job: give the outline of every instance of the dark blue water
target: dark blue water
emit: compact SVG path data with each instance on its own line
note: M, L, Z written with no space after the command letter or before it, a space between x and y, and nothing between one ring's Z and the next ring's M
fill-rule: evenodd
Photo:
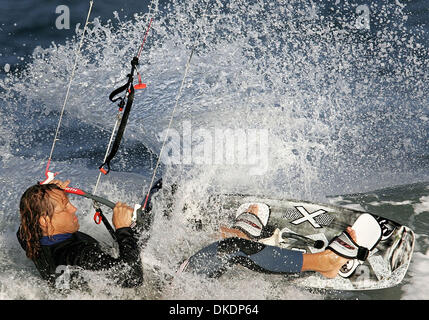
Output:
M81 0L64 0L60 1L36 0L26 0L20 1L2 0L2 12L0 16L0 66L7 64L11 66L10 71L23 67L36 46L48 47L52 42L59 44L75 35L75 24L83 24L89 5L89 1ZM95 1L92 16L99 17L105 21L113 18L113 11L117 12L125 19L131 19L135 13L143 13L148 12L149 0L128 0L122 1L106 0L101 3ZM404 23L411 32L415 28L423 28L427 32L423 34L422 43L429 43L429 0L395 1L402 6L407 19ZM331 0L326 2L324 13L328 15L334 15L341 11L342 15L353 12L347 2ZM55 26L56 20L61 14L55 12L59 5L67 5L70 9L70 28L60 30ZM352 3L356 5L372 3L370 1L359 0ZM164 7L169 1L159 1L160 8ZM378 27L373 24L370 31L374 34ZM422 54L427 54L427 51L422 50Z
M0 17L0 64L2 67L6 64L10 65L12 71L23 67L36 46L48 47L53 42L60 44L74 36L76 24L82 25L85 21L86 15L88 11L89 1L72 1L68 0L60 1L14 1L4 0L2 3L2 13ZM100 2L96 1L93 10L92 17L99 17L104 20L113 19L113 11L117 11L125 19L132 18L134 13L147 12L149 1L130 0L119 3L113 0L108 0ZM56 26L56 20L60 17L61 13L56 13L56 8L62 5L66 5L70 10L70 29L58 29Z

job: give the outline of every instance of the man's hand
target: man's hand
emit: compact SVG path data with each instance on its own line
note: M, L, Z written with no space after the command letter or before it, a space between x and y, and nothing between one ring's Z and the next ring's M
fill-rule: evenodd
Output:
M117 229L125 227L130 227L132 223L132 216L134 209L126 204L125 203L117 202L113 210L113 214L112 221L115 228L116 229Z
M62 189L65 189L70 184L70 180L63 181L59 180L55 180L57 179L54 180L49 183L54 184L55 184Z

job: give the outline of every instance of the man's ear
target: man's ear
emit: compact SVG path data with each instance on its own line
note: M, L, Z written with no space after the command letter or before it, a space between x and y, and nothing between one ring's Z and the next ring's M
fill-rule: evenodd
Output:
M50 219L49 216L45 215L46 216L41 216L39 219L39 223L42 229L42 230L47 231L50 223Z

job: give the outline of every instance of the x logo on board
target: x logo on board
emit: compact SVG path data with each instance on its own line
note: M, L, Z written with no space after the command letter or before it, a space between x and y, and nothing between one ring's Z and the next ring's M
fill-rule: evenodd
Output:
M317 223L314 218L322 214L327 213L327 211L322 209L320 209L312 213L309 213L304 207L300 206L295 206L296 209L301 213L303 217L298 219L291 222L293 224L298 225L306 221L310 222L314 228L322 228L322 226Z

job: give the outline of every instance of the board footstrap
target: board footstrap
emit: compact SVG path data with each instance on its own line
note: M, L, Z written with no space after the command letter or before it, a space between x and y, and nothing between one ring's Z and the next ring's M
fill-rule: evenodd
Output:
M245 203L239 207L236 214L236 218L234 222L233 227L242 231L252 239L261 236L262 230L267 224L269 218L270 212L268 205L261 203ZM256 206L258 210L255 212L250 212L249 209L251 205Z
M365 213L360 215L351 228L355 231L356 236L356 240L355 242L348 233L344 231L343 233L331 240L327 248L333 251L339 255L351 259L357 259L364 262L368 257L371 251L378 243L381 239L382 233L381 227L375 218L371 214Z
M369 254L369 249L361 246L354 242L350 235L346 232L343 232L342 234L334 238L328 246L329 250L330 249L339 255L346 258L355 259L355 258L362 261L366 260Z

